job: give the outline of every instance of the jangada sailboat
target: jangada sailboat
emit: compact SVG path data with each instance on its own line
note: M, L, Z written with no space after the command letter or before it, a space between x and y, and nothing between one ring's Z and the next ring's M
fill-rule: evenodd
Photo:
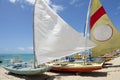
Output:
M90 0L91 3L89 9L88 8L88 13L87 18L88 18L86 22L86 33L87 35L87 31L89 27L88 27L90 23L90 37L91 41L93 41L96 45L97 43L97 46L93 48L92 49L92 56L94 57L103 56L103 55L111 53L112 51L119 50L120 48L119 42L120 40L120 34L119 32L115 27L109 18L107 14L100 1L101 0ZM94 66L94 62L89 62L93 65L90 65L92 69L91 69L85 65L81 65L80 61L79 63L73 62L74 63L66 62L62 62L62 64L59 60L58 62L51 62L52 68L51 70L58 71L76 72L85 72L94 70L99 69L100 69L100 65L99 64L99 68ZM104 62L100 61L98 62L101 64ZM115 54L110 54L113 55Z
M70 60L68 61L63 61L61 60L57 61L53 62L55 61L49 63L49 66L51 66L51 71L55 71L66 72L88 72L100 69L102 69L103 63L104 65L105 59L103 58L93 58L90 60L87 59L91 59L86 57L86 53L87 51L85 50L90 49L93 47L89 48L88 49L89 45L89 42L85 40L82 44L84 45L85 52L84 53L82 57L83 57L81 61L81 59L79 60L75 60L71 62ZM96 4L100 1L98 0L90 0L88 10L86 23L86 27L85 34L87 40L87 35L89 31L89 24L91 24L91 20L90 17L91 19L90 15L93 10L94 9L98 9L94 6L94 7L93 9L93 5L98 5Z
M42 73L48 71L51 67L51 66L46 64L46 62L49 62L55 59L61 58L61 57L69 55L74 52L77 52L85 48L85 44L83 43L87 42L87 47L88 49L94 47L95 45L94 43L88 40L83 36L76 31L60 18L48 5L45 1L46 0L36 0L35 4L34 13L34 23L33 30L34 38L33 36L34 47L33 45L34 51L34 67L30 66L25 63L25 64L20 63L16 63L11 65L3 66L4 68L10 72L17 74L28 75L33 75ZM96 70L96 66L98 68L101 68L102 64L95 64L94 66ZM92 65L86 65L87 68L88 67L92 69L93 69ZM76 66L77 68L79 64L76 64ZM80 64L81 66L85 67L85 66L84 66ZM68 66L71 67L72 65Z

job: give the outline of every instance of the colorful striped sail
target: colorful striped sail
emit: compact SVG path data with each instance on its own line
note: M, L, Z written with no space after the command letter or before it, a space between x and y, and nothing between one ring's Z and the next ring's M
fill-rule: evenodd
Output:
M112 51L116 50L120 48L120 34L119 32L115 27L109 18L105 10L102 5L101 6L100 0L93 0L92 4L91 5L90 21L90 30L91 40L97 44L97 47L96 47L92 49L93 53L93 55L92 53L93 57L95 57L106 54L106 53L110 53Z

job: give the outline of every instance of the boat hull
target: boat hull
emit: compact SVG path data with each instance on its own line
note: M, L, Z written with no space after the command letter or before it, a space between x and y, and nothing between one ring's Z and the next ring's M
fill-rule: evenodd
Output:
M50 71L64 72L90 72L96 70L102 69L102 66L88 66L90 67L85 66L77 67L78 68L74 67L57 67L53 66Z
M13 68L10 66L5 67L7 66L3 66L3 68L12 73L22 75L36 75L41 74L51 69L49 68L51 67L46 66L48 67L44 66L46 67L34 68L20 68L22 69Z
M52 62L48 63L49 67L50 65L51 67L50 71L63 72L90 72L96 70L102 69L105 62L105 59L102 58L98 61L90 61L84 64L83 62L78 62L80 61L76 62Z

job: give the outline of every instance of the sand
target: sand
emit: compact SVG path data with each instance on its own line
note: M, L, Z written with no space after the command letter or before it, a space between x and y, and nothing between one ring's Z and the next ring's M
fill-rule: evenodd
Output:
M75 73L61 73L49 72L45 72L44 74L33 76L24 76L12 74L7 71L1 67L0 68L0 80L120 80L120 57L119 57L112 59L112 60L108 62L107 61L108 65L106 65L103 69L92 72L82 73L77 74Z

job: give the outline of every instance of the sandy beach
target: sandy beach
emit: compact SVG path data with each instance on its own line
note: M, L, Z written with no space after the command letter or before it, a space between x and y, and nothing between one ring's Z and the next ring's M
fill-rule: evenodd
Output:
M32 76L24 76L12 74L7 71L1 67L0 70L0 80L120 80L120 57L119 57L112 59L112 60L108 62L107 61L108 65L106 65L103 69L92 72L82 73L77 74L75 73L61 73L49 72L45 72L44 74Z

